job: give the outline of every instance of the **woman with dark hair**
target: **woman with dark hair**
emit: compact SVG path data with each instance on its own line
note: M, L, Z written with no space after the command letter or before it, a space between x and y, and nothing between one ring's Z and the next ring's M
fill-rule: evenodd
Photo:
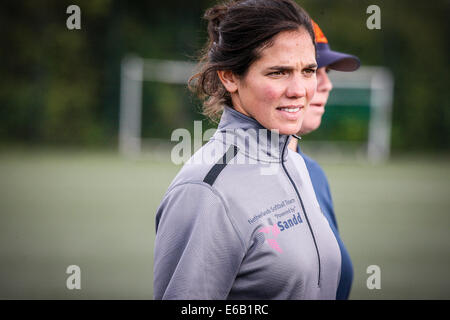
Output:
M217 132L183 167L169 187L157 211L154 268L154 299L335 299L339 280L341 258L338 244L330 226L320 210L305 163L300 155L287 147L290 141L300 129L304 115L315 92L317 83L316 77L315 40L310 17L292 0L248 0L228 2L207 10L205 16L208 21L209 40L199 65L199 72L190 79L190 86L204 101L204 113L212 118L221 117Z

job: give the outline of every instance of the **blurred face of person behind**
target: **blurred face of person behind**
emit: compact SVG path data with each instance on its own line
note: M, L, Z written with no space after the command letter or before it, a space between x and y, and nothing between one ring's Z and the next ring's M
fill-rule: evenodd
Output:
M300 129L316 90L317 85L316 72L315 48L311 37L305 28L301 27L297 30L283 31L273 37L271 45L263 48L259 53L259 58L250 65L246 73L242 76L238 76L229 71L218 71L219 78L230 95L235 110L255 119L264 127L271 130L276 129L281 134L296 134Z
M317 71L317 88L316 93L305 116L302 126L298 134L303 135L307 134L319 128L321 124L322 117L325 111L325 106L329 97L330 91L332 90L333 86L328 76L328 70L331 69L338 71L351 72L357 70L360 66L360 61L358 57L352 55L331 50L327 39L318 25L313 21L313 25L318 57L318 64L320 67ZM297 151L297 139L291 139L289 146L292 150Z
M322 67L317 70L317 89L315 94L310 104L310 107L306 111L302 125L299 134L302 135L307 134L319 128L321 123L322 117L325 111L325 106L329 97L329 95L333 87L332 83L328 77L328 73L329 69L326 67Z

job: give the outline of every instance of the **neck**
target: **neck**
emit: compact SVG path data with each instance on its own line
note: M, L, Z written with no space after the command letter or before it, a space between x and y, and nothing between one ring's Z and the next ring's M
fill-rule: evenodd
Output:
M278 132L266 129L254 119L243 114L229 107L225 107L217 130L214 136L214 139L222 141L226 144L234 144L239 148L239 152L244 154L251 158L266 162L278 162L283 161L286 157L288 150L285 146L292 140L290 135L279 134Z
M297 139L291 139L289 143L288 148L289 148L294 151L296 152L297 151L297 147L298 141Z

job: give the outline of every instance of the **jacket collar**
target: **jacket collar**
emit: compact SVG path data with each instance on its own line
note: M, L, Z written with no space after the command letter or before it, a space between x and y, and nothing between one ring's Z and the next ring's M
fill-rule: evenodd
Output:
M227 145L233 144L237 146L240 152L253 159L265 162L281 162L281 159L286 160L288 149L288 145L291 135L286 135L280 134L276 131L272 131L265 128L254 119L247 116L237 111L230 107L225 106L217 131L213 138L222 141Z

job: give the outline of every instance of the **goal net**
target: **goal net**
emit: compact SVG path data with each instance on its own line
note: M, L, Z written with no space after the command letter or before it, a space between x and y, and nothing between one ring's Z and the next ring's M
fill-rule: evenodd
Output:
M320 129L306 137L302 143L307 150L317 148L325 149L328 154L333 151L348 150L349 146L373 162L382 162L388 160L390 153L391 127L391 115L393 96L393 78L391 72L383 67L363 66L354 72L330 72L329 76L333 86ZM128 157L140 157L145 151L143 147L146 138L142 138L143 84L144 80L175 85L185 85L195 67L194 62L145 59L135 56L127 56L122 60L121 67L120 107L119 124L119 152ZM151 108L146 102L145 108Z

